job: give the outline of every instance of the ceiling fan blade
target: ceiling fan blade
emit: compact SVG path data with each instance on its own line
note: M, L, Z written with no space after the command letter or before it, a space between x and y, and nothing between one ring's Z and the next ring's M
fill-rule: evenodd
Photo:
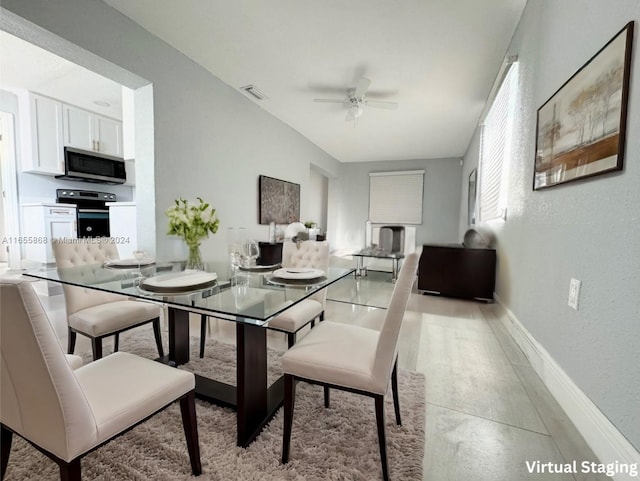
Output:
M394 110L398 108L398 103L394 102L381 101L375 100L366 100L365 102L368 107L381 108L383 109Z
M358 82L357 87L356 85L354 92L354 96L357 98L363 98L371 82L369 79L362 77Z
M348 100L344 99L314 99L313 98L314 102L323 103L344 103Z

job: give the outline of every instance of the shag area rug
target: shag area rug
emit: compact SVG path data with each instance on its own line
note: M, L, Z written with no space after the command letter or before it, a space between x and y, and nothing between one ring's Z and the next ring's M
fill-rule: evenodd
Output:
M179 408L177 403L82 459L83 480L255 480L309 480L355 480L368 481L382 478L373 399L332 389L330 409L324 409L322 387L300 382L297 387L290 460L286 466L280 463L282 443L283 413L281 408L255 442L245 449L236 446L236 419L234 411L197 400L196 408L203 474L196 479L191 473ZM388 459L391 479L401 481L422 481L425 419L424 377L421 373L399 370L399 385L402 426L396 426L390 392L386 402L386 426ZM60 480L58 466L18 436L15 435L5 480ZM191 337L191 362L182 368L233 384L235 376L235 346L207 339L205 359L198 358L198 338ZM152 331L140 328L121 335L121 350L152 358L157 356ZM269 350L269 383L281 375L280 352Z

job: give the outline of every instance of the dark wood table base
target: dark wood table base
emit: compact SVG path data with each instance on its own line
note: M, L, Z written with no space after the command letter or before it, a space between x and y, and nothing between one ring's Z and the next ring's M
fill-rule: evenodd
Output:
M218 381L196 374L196 396L200 399L225 407L235 409L237 413L237 446L246 447L254 441L264 427L273 417L284 401L284 378L280 377L271 386L267 387L267 353L266 330L260 326L239 321L236 323L237 379L236 386ZM188 363L190 359L189 348L189 311L169 306L169 353L162 361L175 366Z

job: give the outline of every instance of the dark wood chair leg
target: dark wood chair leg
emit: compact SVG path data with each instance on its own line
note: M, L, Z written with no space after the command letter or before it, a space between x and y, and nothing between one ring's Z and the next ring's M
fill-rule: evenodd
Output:
M206 332L207 316L203 314L201 315L200 336L200 348L199 357L202 358L204 357L205 346L206 336Z
M94 361L98 359L102 358L103 353L102 348L102 338L92 338L91 340L93 355L93 359Z
M293 414L295 402L295 381L293 376L289 374L285 374L284 377L285 384L284 403L284 421L283 438L282 459L282 463L286 464L289 459L291 435L292 430Z
M81 467L80 458L77 458L68 463L61 462L59 466L60 470L60 477L61 481L81 481Z
M198 432L197 427L195 407L195 391L191 391L180 399L180 406L184 431L193 475L197 476L202 473Z
M73 354L75 349L76 339L77 333L74 331L69 327L68 330L68 354Z
M391 379L393 399L395 412L396 422L397 425L401 425L401 418L399 401L399 397L397 375L397 357L393 369Z
M1 425L0 444L1 451L0 460L1 467L0 472L0 480L4 478L7 468L10 454L13 435L13 432Z
M289 333L287 334L288 342L288 348L290 349L295 344L296 340L296 333Z
M312 330L315 326L315 319L313 319L312 321L311 319L310 327Z
M324 311L322 312L321 313L319 317L319 321L321 322L324 321L325 315Z
M386 448L385 423L384 414L384 395L375 395L375 404L376 418L379 442L383 476L384 481L389 481Z
M161 329L160 322L160 318L155 318L152 322L153 325L154 335L159 355L159 357L164 357L164 352L162 342Z
M113 352L118 352L119 348L119 333L116 333L114 336L114 347Z
M328 386L324 386L324 406L325 408L329 408L330 406L330 389Z

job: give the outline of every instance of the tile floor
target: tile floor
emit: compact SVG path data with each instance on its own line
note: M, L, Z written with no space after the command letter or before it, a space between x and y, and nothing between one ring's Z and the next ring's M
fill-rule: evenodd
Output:
M426 379L424 481L452 481L473 480L480 481L553 480L564 481L602 480L610 478L595 475L547 474L528 473L526 461L562 463L587 460L597 461L593 453L535 373L522 353L500 323L498 305L415 294L411 297L399 340L399 367L425 373ZM337 322L358 323L363 314L372 308L348 302L385 306L391 294L392 284L374 275L360 279L348 278L329 288L325 319ZM62 342L66 346L66 325L63 296L40 296ZM225 342L233 342L235 332L232 322L212 320L208 333ZM270 347L282 350L287 349L283 333L269 331L268 340ZM90 351L90 345L84 337L78 336L77 351ZM193 316L191 328L194 336L199 336L199 316ZM107 342L105 352L111 348Z

